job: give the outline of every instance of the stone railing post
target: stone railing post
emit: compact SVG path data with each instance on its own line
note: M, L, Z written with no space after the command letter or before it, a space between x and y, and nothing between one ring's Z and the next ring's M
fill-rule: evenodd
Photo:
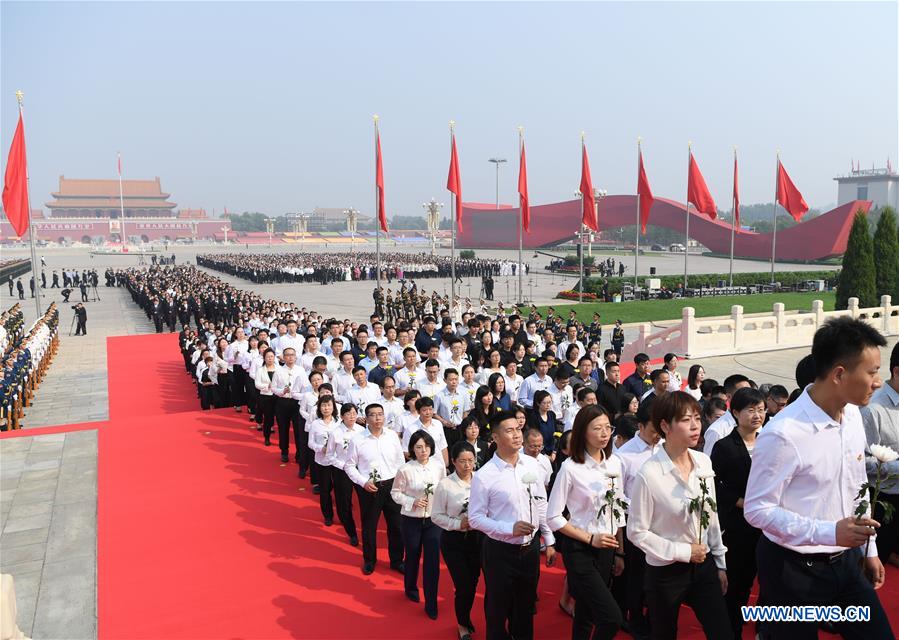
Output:
M848 300L848 305L847 309L849 310L851 318L853 319L857 319L859 315L859 299L856 297L850 297Z
M639 326L639 336L638 341L639 347L639 351L645 353L647 349L647 342L653 326L649 323L641 323Z
M889 335L890 329L890 322L892 310L891 301L891 295L881 295L881 313L882 325L881 330L884 335Z
M744 309L742 305L733 305L731 311L731 318L734 324L733 347L737 352L743 347L744 322Z
M825 315L823 301L821 300L814 300L812 304L812 313L814 314L815 322L815 328L816 330L821 327L825 320Z
M695 331L695 309L692 307L683 307L682 312L681 345L685 357L691 357L698 347L697 338Z
M787 341L785 333L786 329L785 324L785 307L784 303L775 303L773 306L773 315L775 316L776 338L776 344L782 344Z

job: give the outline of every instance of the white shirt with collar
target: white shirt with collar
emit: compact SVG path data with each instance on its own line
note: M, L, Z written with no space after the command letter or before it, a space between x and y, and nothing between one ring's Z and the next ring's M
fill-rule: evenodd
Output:
M430 382L425 375L425 378L420 378L417 383L415 388L420 391L423 397L427 397L433 400L446 386L442 380L438 380L434 382Z
M402 447L399 438L395 432L385 428L378 437L367 430L364 436L351 440L349 446L344 469L351 480L356 484L363 487L371 480L373 470L376 470L380 481L385 481L394 478L397 472L405 463Z
M331 433L328 440L327 449L329 457L332 461L332 465L340 470L344 470L348 455L349 446L352 441L360 439L369 433L367 429L355 423L352 429L348 429L342 420L341 420Z
M384 426L396 432L400 435L403 433L403 424L401 418L405 410L401 399L395 396L392 400L388 400L382 396L376 401L383 406L385 417Z
M887 446L899 452L899 394L886 380L882 387L874 393L868 405L860 408L863 420L868 446L875 445ZM869 478L873 480L876 476L876 460L870 453L869 448L866 452L866 465ZM882 492L894 495L899 494L899 480L882 484ZM883 471L887 474L899 474L899 460L883 464Z
M287 399L291 399L295 390L299 395L308 383L308 377L303 369L299 365L295 365L291 368L285 365L278 368L276 371L272 381L272 389L275 396ZM286 394L284 391L285 387L289 388Z
M471 489L471 481L462 481L455 472L445 478L438 484L431 502L431 519L434 524L447 531L460 531L462 518L467 515Z
M426 465L422 465L416 460L411 460L401 467L397 473L391 491L391 496L394 501L401 506L401 514L410 517L425 518L431 516L433 501L433 494L439 484L446 475L446 468L441 457L436 455L430 457ZM425 495L428 485L430 485L430 492L428 503L425 508L415 508L414 503Z
M288 333L278 337L276 346L274 347L277 356L283 356L283 351L287 348L293 348L297 354L298 358L302 355L305 342L305 338L299 334L292 336Z
M342 423L332 416L329 422L326 423L322 418L316 418L306 425L309 433L308 446L315 454L314 458L316 463L322 466L334 466L335 450L328 447L329 441L335 431Z
M435 457L439 457L442 451L448 448L448 444L442 426L438 421L433 418L426 427L419 419L408 428L404 432L402 436L402 445L404 451L408 451L410 439L413 434L420 430L424 430L435 440Z
M607 490L614 490L616 499L626 502L621 483L621 460L614 456L606 457L602 462L598 462L586 452L584 463L577 463L569 457L562 463L556 477L548 503L547 518L549 527L558 532L568 522L589 534L607 533L612 535L621 527L626 525L624 510L619 510L619 517L615 518L610 508L606 505L605 498ZM569 514L568 520L562 514L567 507ZM605 506L601 516L600 511Z
M315 358L319 356L325 357L327 361L327 355L322 351L320 350L314 353L307 352L303 353L299 359L299 363L304 369L307 373L311 372L312 368L312 363Z
M760 431L752 455L752 463L744 500L744 515L749 524L762 530L763 534L775 544L800 553L837 553L847 548L836 545L836 521L855 515L856 497L862 484L866 482L865 451L867 445L860 411L856 405L847 404L843 409L841 422L837 423L816 404L809 395L809 385L797 400L783 409ZM868 550L868 558L878 555L873 537Z
M332 380L335 398L341 403L345 403L349 402L348 390L355 384L355 380L351 372L348 372L342 367L333 375Z
M463 381L459 381L458 390L468 396L468 402L470 407L474 407L475 397L478 389L481 385L473 381L470 386Z
M552 408L555 413L558 420L565 422L570 411L577 408L574 404L572 389L570 385L566 385L563 389L559 389L557 385L553 382L547 390L550 394L552 401Z
M499 455L495 455L475 473L472 482L469 509L469 522L472 528L480 531L494 540L516 545L524 545L530 543L536 535L542 535L545 543L550 546L556 542L546 520L547 506L545 488L541 482L542 472L538 462L533 458L519 454L515 465L506 462ZM516 536L511 533L517 521L531 522L537 529L533 534L526 536ZM524 482L530 475L535 481L528 483Z
M533 408L533 397L535 392L539 390L544 390L548 391L552 383L550 376L544 376L542 379L535 373L525 378L519 390L518 403L526 408Z
M523 377L516 373L514 376L510 376L506 373L503 374L505 382L505 389L507 394L509 394L513 403L517 403L519 392L524 380Z
M257 367L254 382L261 395L269 396L273 395L275 376L269 379L268 370L263 363L261 366ZM277 372L280 367L276 362L274 370L274 374L277 374Z
M426 370L422 367L418 366L412 371L405 367L396 371L394 377L398 389L416 389L418 381L426 379Z
M712 423L709 426L704 435L704 440L703 453L710 456L716 442L730 434L736 426L736 421L731 412L728 410Z
M348 399L347 401L355 406L360 417L365 416L365 407L370 404L377 403L381 396L379 386L367 382L363 388L354 382L347 392Z
M249 345L248 341L245 339L240 341L235 341L229 344L224 352L225 360L227 363L229 371L233 371L235 365L240 365L240 354L248 351Z
M559 343L557 350L557 357L560 362L564 362L567 359L566 354L568 346L575 344L579 347L578 358L583 357L587 352L584 345L580 340L570 341L566 339Z
M630 497L633 486L634 479L646 461L657 452L664 440L660 440L660 442L653 446L649 445L640 437L638 433L626 443L616 450L614 454L622 460L623 482L623 489L626 496Z
M691 544L696 543L699 530L699 514L689 512L689 502L700 495L700 475L707 475L707 496L716 501L714 475L711 460L703 453L688 449L687 453L692 459L693 467L686 481L682 478L663 445L640 469L633 482L627 526L627 534L632 543L645 553L647 565L666 566L676 562L689 563L691 556ZM726 570L725 555L727 550L722 541L722 534L717 513L706 506L709 516L709 526L703 529L701 542L706 544L719 570Z

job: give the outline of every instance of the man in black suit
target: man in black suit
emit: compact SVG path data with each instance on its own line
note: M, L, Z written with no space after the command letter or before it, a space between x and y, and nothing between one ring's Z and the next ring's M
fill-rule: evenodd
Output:
M76 321L76 328L75 335L86 335L86 327L87 315L85 307L80 302L71 308L75 311Z

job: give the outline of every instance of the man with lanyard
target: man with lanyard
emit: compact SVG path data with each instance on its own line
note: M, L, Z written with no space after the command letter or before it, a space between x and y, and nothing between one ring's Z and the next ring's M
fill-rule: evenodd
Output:
M814 335L812 350L816 378L793 403L784 408L760 433L752 453L752 463L743 505L746 521L763 532L757 548L760 600L770 606L868 606L870 617L866 622L831 620L843 638L890 639L895 637L875 589L882 587L885 576L874 539L879 523L871 518L869 506L857 510L860 487L867 481L865 462L866 439L859 406L865 406L882 383L879 376L880 350L886 343L878 331L863 321L841 316L827 321ZM817 638L817 622L771 622L765 627L771 638L797 640Z
M469 523L472 528L486 534L482 553L485 587L486 637L491 640L513 637L517 640L528 640L534 638L533 619L539 571L541 533L546 545L546 565L551 566L555 560L554 537L546 522L546 492L542 481L543 471L535 459L521 454L522 436L514 412L500 412L494 419L492 431L497 453L473 476L469 508Z

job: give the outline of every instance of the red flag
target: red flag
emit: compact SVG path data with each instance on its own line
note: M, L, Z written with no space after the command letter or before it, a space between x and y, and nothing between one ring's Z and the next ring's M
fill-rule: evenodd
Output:
M689 157L688 186L688 202L693 204L697 211L704 213L712 219L716 219L717 211L715 203L691 151Z
M778 158L777 187L777 200L791 215L798 222L802 217L808 211L809 207L803 197L786 172L782 164Z
M738 166L736 153L735 151L734 158L733 192L734 212L734 222L735 228L738 232L740 228L739 208L740 204L738 185Z
M388 227L385 206L385 198L383 172L380 138L379 133L376 128L376 178L378 217L380 227L383 232L388 233Z
M122 175L121 155L118 152L117 157L117 166L118 176L121 177Z
M526 163L526 158L524 142L522 138L520 156L520 166L518 186L521 213L522 217L522 225L525 232L529 232L530 216L528 193Z
M26 154L23 118L20 110L18 122L10 148L4 181L4 186L2 194L2 203L6 216L19 237L23 236L29 225L28 194L26 163Z
M642 151L639 151L638 166L638 178L637 193L639 197L640 205L640 219L641 233L645 235L649 216L650 209L654 200L650 187L643 162Z
M586 147L585 143L582 138L582 174L579 188L582 195L582 223L589 228L595 231L599 231L596 213L595 200Z
M457 228L460 233L463 231L462 208L462 198L461 177L459 169L458 157L454 132L451 135L451 159L447 183L447 189L456 196L456 205L455 203Z

